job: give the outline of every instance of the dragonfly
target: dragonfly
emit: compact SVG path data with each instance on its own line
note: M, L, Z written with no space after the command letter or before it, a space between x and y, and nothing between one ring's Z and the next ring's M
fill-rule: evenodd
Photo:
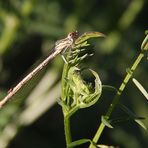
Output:
M43 61L33 70L26 76L14 87L9 90L7 95L0 101L0 108L2 108L16 93L31 79L41 70L53 59L58 55L61 54L62 57L65 63L67 64L67 62L64 56L64 54L68 48L72 47L72 44L73 46L75 40L78 36L78 32L76 31L72 32L70 32L67 36L66 38L62 39L57 41L54 46L47 58Z

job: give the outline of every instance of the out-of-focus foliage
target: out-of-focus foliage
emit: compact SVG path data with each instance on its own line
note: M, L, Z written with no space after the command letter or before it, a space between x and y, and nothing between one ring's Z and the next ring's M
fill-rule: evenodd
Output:
M80 0L11 0L0 1L0 98L6 95L8 89L15 84L29 71L42 60L53 46L56 40L65 37L69 31L77 30L81 33L91 31L100 31L107 35L106 39L100 40L94 40L95 50L95 54L92 59L83 63L88 67L94 69L98 72L101 80L103 84L108 84L117 87L119 86L126 72L126 68L128 68L137 54L141 50L140 47L144 37L144 33L148 26L148 21L147 17L148 11L148 2L145 0L125 0L121 1L117 0L112 1L104 0L94 0L92 1ZM45 147L64 147L65 145L61 111L59 105L52 106L60 96L60 85L59 79L61 78L62 66L62 59L56 58L47 68L41 72L22 89L7 106L0 110L0 148L8 147L11 148L30 148L34 147L38 148ZM108 145L116 145L125 148L136 148L147 147L148 143L147 141L148 135L143 129L139 128L136 124L129 122L120 123L114 126L114 130L106 130L103 135L101 143ZM76 140L82 137L92 137L96 130L101 119L97 117L105 113L111 100L112 93L103 91L100 103L93 108L83 110L73 119L72 124L73 133ZM121 97L121 101L138 115L147 117L148 112L147 103L142 94L137 89L133 83L130 83ZM139 80L143 87L148 91L148 62L146 58L136 71L134 77ZM148 128L148 119L143 121ZM114 115L117 116L120 111L115 111Z

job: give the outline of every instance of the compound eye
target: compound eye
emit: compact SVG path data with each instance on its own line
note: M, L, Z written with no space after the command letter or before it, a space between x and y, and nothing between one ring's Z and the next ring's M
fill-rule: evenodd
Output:
M78 36L78 32L76 31L74 32L72 32L72 36L76 38Z
M69 33L69 36L72 37L73 35L73 33Z
M77 38L78 34L78 32L77 31L69 33L69 36L74 39L75 38Z
M72 31L71 36L75 36L75 32L73 32Z
M73 35L73 33L70 33L71 38Z

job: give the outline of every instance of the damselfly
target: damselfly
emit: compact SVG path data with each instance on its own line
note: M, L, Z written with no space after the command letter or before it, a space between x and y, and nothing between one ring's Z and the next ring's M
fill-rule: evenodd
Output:
M78 36L78 35L77 31L73 32L72 32L68 34L66 38L59 40L55 43L55 45L52 50L48 57L41 63L32 71L18 83L15 87L11 88L6 97L0 101L0 108L8 102L22 87L23 86L32 78L41 70L54 58L59 54L61 54L64 61L64 62L68 63L67 62L63 55L68 48L72 46L75 40Z

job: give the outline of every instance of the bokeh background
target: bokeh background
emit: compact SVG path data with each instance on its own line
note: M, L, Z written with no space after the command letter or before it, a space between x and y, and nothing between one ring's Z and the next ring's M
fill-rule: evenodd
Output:
M144 33L148 26L148 2L145 0L88 0L90 1L82 0L6 0L8 1L1 0L0 3L0 98L4 97L9 89L14 86L34 67L44 59L54 45L55 41L64 37L70 32L77 29L81 34L88 31L99 31L107 35L107 39L96 39L91 41L95 47L95 53L94 57L84 63L84 65L97 71L103 83L117 87L119 87L126 73L126 69L131 65L139 53L141 44L145 36ZM7 104L0 112L0 148L51 148L60 148L65 147L65 143L63 125L63 117L61 109L56 100L60 98L60 82L63 65L62 58L58 57L43 70L34 78L18 93L14 96L12 101ZM110 129L106 128L99 142L101 144L118 146L121 148L144 148L148 147L148 133L132 121L130 121L114 124L114 129ZM79 111L72 119L72 128L73 140L77 140L81 138L92 138L94 135L100 123L101 114L105 114L114 95L112 92L104 91L100 100L95 106ZM148 112L148 106L147 101L133 83L131 80L121 98L121 102L127 106L138 115L147 118ZM148 92L148 62L145 57L133 76L145 87ZM114 113L114 117L120 117L125 115L120 109L116 109ZM148 128L148 118L143 121ZM84 145L83 148L89 145Z

